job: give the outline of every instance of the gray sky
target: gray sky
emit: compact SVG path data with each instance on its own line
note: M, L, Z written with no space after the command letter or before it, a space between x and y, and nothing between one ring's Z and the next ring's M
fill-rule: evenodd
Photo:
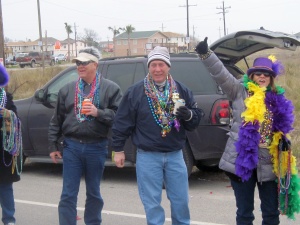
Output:
M45 31L47 31L47 36L62 40L67 39L67 34L65 30L65 22L72 26L73 33L70 35L74 39L74 24L76 24L77 34L84 34L84 28L94 30L98 34L99 40L103 41L112 40L113 34L108 29L109 26L114 27L124 27L131 24L138 31L142 31L159 30L187 34L187 19L186 0L40 0L40 6L43 36L45 36ZM300 0L225 0L224 5L228 13L225 14L226 30L229 33L241 30L257 29L262 26L266 29L274 31L280 31L292 34L300 32ZM37 7L37 0L2 0L2 6L4 36L14 41L30 39L35 40L39 38L38 12ZM224 35L223 18L222 10L216 8L222 8L223 5L221 0L189 0L189 32L191 39L194 35L196 38L203 39L206 35L211 43Z

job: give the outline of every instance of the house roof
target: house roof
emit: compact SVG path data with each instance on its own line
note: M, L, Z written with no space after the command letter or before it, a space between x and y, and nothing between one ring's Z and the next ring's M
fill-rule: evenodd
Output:
M167 36L165 35L161 32L157 30L155 31L142 31L132 32L130 35L130 39L134 39L149 38L157 33L159 33L164 36ZM123 33L122 33L115 37L117 39L126 39L128 38L128 34L125 32Z
M59 39L56 39L52 37L46 37L48 38L42 37L43 44L44 42L45 44L47 39L47 43L50 44L55 44L55 42ZM40 39L38 39L33 42L39 42Z
M173 38L184 37L187 35L172 32L160 32L162 33L169 38Z

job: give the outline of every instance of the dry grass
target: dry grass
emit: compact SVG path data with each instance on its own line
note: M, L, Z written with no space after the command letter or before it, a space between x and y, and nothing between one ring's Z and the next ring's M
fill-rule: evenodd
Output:
M8 87L8 91L12 93L13 93L14 99L20 99L27 98L33 95L34 92L41 87L59 72L66 68L67 67L59 66L54 66L52 67L46 67L43 72L43 68L25 69L8 69L8 71L10 75L10 81Z
M291 133L292 137L293 150L298 160L300 157L300 99L300 88L298 87L300 83L300 49L296 50L298 51L292 52L282 51L280 50L264 51L247 58L249 65L252 65L254 59L258 56L267 56L271 54L275 55L277 59L281 60L285 67L285 76L280 76L277 80L277 84L283 87L286 91L286 95L293 103L295 107L295 116L296 118L294 124L295 130ZM59 72L66 68L62 66L54 66L52 67L46 67L43 73L42 68L30 69L8 69L11 76L10 82L8 86L8 90L14 94L14 99L19 99L26 98L32 96L35 91L36 90L41 87L55 75ZM248 70L246 66L243 62L239 62L238 65L244 71Z

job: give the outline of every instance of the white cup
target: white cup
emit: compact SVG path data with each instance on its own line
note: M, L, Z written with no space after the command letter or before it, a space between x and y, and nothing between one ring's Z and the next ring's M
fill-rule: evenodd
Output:
M173 113L175 115L177 111L177 109L181 106L185 106L185 100L183 99L178 99L175 103Z

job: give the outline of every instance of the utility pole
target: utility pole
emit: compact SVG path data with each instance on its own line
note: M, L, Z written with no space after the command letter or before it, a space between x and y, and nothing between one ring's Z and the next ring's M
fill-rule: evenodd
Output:
M2 5L1 0L0 1L0 58L4 59L3 60L3 65L5 65L5 58L4 43L4 38L3 25L2 10Z
M75 52L77 58L77 32L76 27L77 27L75 23L74 22L74 27L75 41Z
M179 6L182 7L186 7L187 11L187 34L186 41L188 45L187 51L189 52L190 47L190 43L189 30L189 7L192 6L198 6L196 5L189 5L188 0L186 0L186 5L184 6Z
M224 37L226 34L226 26L225 17L225 13L227 13L229 12L225 9L232 8L230 6L228 7L224 7L224 0L223 2L223 6L221 7L216 7L216 9L220 9L223 11L216 14L218 14L222 13L223 15L224 29Z
M164 32L164 28L167 28L163 26L163 22L161 28L162 32Z
M45 51L47 52L48 51L48 47L47 36L47 30L45 30Z
M42 34L41 21L40 8L40 4L39 0L37 0L38 14L39 30L39 35L40 43L39 43L41 48L42 58L43 76L44 74L44 60L43 45Z

